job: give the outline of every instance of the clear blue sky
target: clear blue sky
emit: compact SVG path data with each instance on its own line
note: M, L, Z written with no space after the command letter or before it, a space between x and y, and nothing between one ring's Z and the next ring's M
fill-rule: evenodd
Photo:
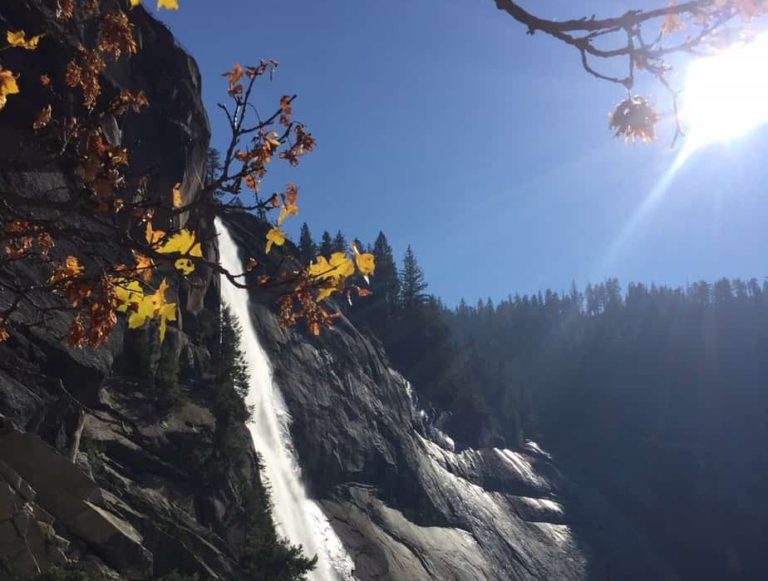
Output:
M289 178L301 187L301 214L293 225L307 221L317 239L325 228L370 242L383 229L399 257L410 242L425 272L432 291L448 303L545 289L565 290L574 279L580 286L614 275L623 280L678 284L723 276L763 279L768 273L767 128L728 146L714 146L693 156L675 177L667 193L640 220L632 218L680 151L670 149L671 131L665 130L654 145L627 145L613 139L607 128L607 113L623 96L617 88L587 76L573 51L542 35L530 36L490 0L323 0L219 0L212 2L181 0L181 11L161 15L202 68L205 98L214 131L214 145L223 146L227 130L215 105L226 97L222 73L236 62L246 65L262 58L278 58L281 66L272 85L262 84L264 111L283 94L298 93L294 116L308 125L318 139L318 149L295 170L277 172L264 186L267 191L279 190ZM624 11L631 3L581 0L568 3L568 14L547 3L548 14L564 16ZM649 88L663 109L667 102L658 87Z

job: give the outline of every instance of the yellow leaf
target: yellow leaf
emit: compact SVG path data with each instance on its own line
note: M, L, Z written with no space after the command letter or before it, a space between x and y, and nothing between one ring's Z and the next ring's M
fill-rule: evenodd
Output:
M280 225L290 216L295 216L299 214L299 208L294 204L290 203L283 206L279 215L277 223Z
M356 254L355 259L359 272L365 276L373 274L375 270L375 259L373 255L369 253L365 253L361 254Z
M158 10L164 8L170 10L179 10L179 5L177 0L158 0L157 5Z
M11 46L28 50L33 50L37 49L39 42L43 35L36 35L26 40L26 33L22 31L13 32L8 30L7 35L7 41Z
M158 287L158 289L155 294L155 299L158 305L158 308L164 304L165 304L165 294L169 287L169 285L166 279L163 279Z
M179 208L183 206L183 199L181 191L181 184L177 183L173 189L173 204L174 208Z
M316 262L310 264L308 269L309 273L312 277L319 278L326 278L331 269L325 257L319 256L316 260Z
M183 273L184 276L189 276L195 269L193 262L188 258L184 257L176 260L174 264L175 268L179 271Z
M167 321L176 321L176 313L177 309L175 303L167 303L159 310L159 329L160 343L164 342L167 329Z
M133 7L139 6L141 4L141 0L130 0L130 6Z
M129 316L128 325L130 329L137 329L142 327L150 320L156 317L160 317L162 325L163 318L176 320L167 316L169 309L169 305L173 305L175 318L175 304L167 303L165 299L165 293L169 286L164 278L156 292L151 295L145 295L140 302L136 303L138 308Z
M167 280L163 279L156 292L152 295L144 296L138 304L138 308L130 316L128 320L128 325L130 329L136 329L145 325L149 320L158 318L160 341L163 342L166 335L168 321L176 321L177 315L177 304L166 302L165 293L168 288Z
M285 242L285 235L283 231L278 228L273 228L268 231L266 236L267 242L266 249L266 253L269 253L273 245L282 246Z
M143 289L138 281L130 281L124 278L119 278L111 281L114 286L115 296L117 303L116 311L125 313L131 305L138 305L144 297Z
M342 252L336 252L331 255L330 263L325 257L320 256L315 263L310 264L308 271L311 276L320 279L332 279L336 281L343 277L351 276L355 271L352 261Z
M7 71L0 71L0 93L7 95L18 94L20 91L17 82L17 77L13 76L12 72L5 70Z
M146 295L138 304L138 308L129 316L128 323L130 329L137 329L143 327L154 315L156 308L156 295Z
M336 276L340 276L347 277L353 275L355 271L354 266L352 262L344 252L336 252L331 255L330 261L330 265L337 269Z
M3 109L6 104L7 96L20 93L17 81L17 77L9 70L3 70L0 66L0 110Z
M202 251L200 243L196 241L194 233L186 229L182 229L177 233L171 236L167 242L157 249L158 252L164 254L177 253L194 257L202 258Z
M25 39L26 35L24 31L19 31L15 32L8 30L6 36L8 44L12 46L17 46L24 45L26 41Z
M337 289L334 285L329 287L325 287L321 288L318 292L317 298L317 302L321 302L333 294Z

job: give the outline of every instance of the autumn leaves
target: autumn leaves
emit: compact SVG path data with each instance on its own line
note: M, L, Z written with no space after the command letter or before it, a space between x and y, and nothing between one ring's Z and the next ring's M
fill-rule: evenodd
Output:
M0 111L4 108L7 102L7 97L11 95L16 95L20 93L16 75L12 71L4 70L0 64ZM42 35L37 35L27 39L25 31L8 31L6 36L7 46L4 48L17 48L29 50L35 50L37 47Z
M347 281L356 274L361 275L368 283L368 277L374 274L375 268L374 256L369 253L361 253L355 244L352 244L348 252L334 252L329 258L318 256L297 279L299 281L295 288L307 287L315 291L314 299L316 303L320 303L335 293L349 291L348 300L354 290L359 296L366 296L370 292L355 285L349 286ZM283 246L286 240L286 234L281 228L286 219L299 214L299 209L297 205L298 189L294 184L288 184L286 193L272 196L270 200L275 209L279 207L280 211L275 225L266 233L266 253L269 254L273 246ZM319 334L319 327L310 325L310 330L315 334ZM293 324L294 316L284 320L284 324Z
M275 158L286 161L292 166L298 165L302 157L315 149L315 139L305 126L293 119L293 104L295 96L285 95L281 97L277 111L268 118L259 117L251 101L254 83L258 78L269 74L270 78L279 65L275 60L262 60L258 66L244 66L237 64L223 75L227 80L230 106L220 105L227 117L231 131L231 139L220 177L213 182L225 193L237 196L240 201L253 198L255 203L243 207L265 214L277 211L277 217L265 235L265 251L268 255L274 248L283 246L288 238L282 226L288 219L299 214L298 197L299 189L290 182L282 193L274 193L265 200L260 197L261 186L269 166ZM369 291L349 282L356 273L367 278L375 269L373 255L360 253L359 249L353 247L347 252L337 252L329 258L319 257L308 267L289 256L270 272L266 264L261 264L254 258L249 260L246 269L263 288L279 289L280 321L285 326L293 326L302 320L312 334L319 334L323 328L329 328L336 315L327 310L320 304L334 293L345 294L349 301L354 293L364 297Z
M266 253L270 252L273 245L282 246L285 242L286 236L281 227L287 218L291 216L296 216L300 213L297 205L298 189L294 184L288 183L285 194L277 195L273 195L270 199L270 203L273 208L280 208L278 219L275 227L271 228L266 235Z
M178 0L157 0L157 9L178 10L179 8ZM130 0L131 7L135 7L140 5L142 3L141 0Z
M42 75L38 80L49 100L31 125L36 133L42 132L69 166L79 183L58 206L58 213L48 218L35 208L47 208L47 202L23 192L3 194L8 216L0 216L0 266L22 261L49 268L51 275L40 284L18 288L4 287L6 301L0 314L0 342L9 339L9 326L19 305L25 302L36 308L29 291L57 293L63 300L63 305L49 308L72 314L72 319L66 342L73 346L98 346L107 340L117 323L119 314L125 314L130 329L144 326L151 320L157 321L161 341L165 338L168 322L177 320L177 305L167 299L171 285L165 277L154 287L159 259L166 259L185 278L195 270L195 260L203 259L202 248L193 233L185 229L170 233L152 229L154 210L165 203L149 201L141 186L129 185L126 174L129 163L128 150L103 130L107 121L121 120L130 110L136 114L149 105L144 93L125 90L107 102L102 97L101 77L109 63L137 53L138 46L128 14L117 8L103 10L97 0L85 0L77 5L71 0L59 0L53 26L92 24L98 34L92 46L77 46L61 77ZM51 251L65 239L69 248L82 244L81 233L72 230L70 218L78 224L91 224L93 244L120 248L120 253L133 257L134 264L112 263L92 247L57 260ZM44 34L29 35L23 30L8 30L5 34L6 43L0 50L37 50ZM5 107L9 96L20 95L19 74L0 68L0 110ZM182 212L183 199L179 185L172 192L171 212ZM57 98L64 94L70 103L80 101L82 109L73 114L71 107L62 107ZM160 1L158 8L177 9L177 2ZM144 227L146 242L133 238L139 227Z
M4 108L7 102L7 96L19 94L20 90L17 82L17 78L11 71L3 70L0 66L0 110Z
M130 153L119 137L104 128L116 122L123 126L132 122L131 115L142 113L150 104L144 92L126 89L111 95L102 78L111 63L130 58L140 50L129 14L116 7L102 7L98 0L59 0L54 23L44 23L43 30L52 31L64 26L88 26L97 32L89 46L75 46L64 71L38 77L45 101L31 128L72 171L72 187L67 189L51 218L39 219L33 195L15 194L14 219L0 214L0 267L23 259L31 262L50 273L34 290L56 294L62 299L59 309L72 319L66 342L73 346L99 346L107 340L122 317L133 330L155 323L161 342L166 338L169 325L179 318L178 306L173 298L178 285L189 284L188 278L203 265L247 287L258 286L278 294L281 322L288 327L302 320L313 335L330 326L336 315L320 304L331 296L365 296L371 292L354 283L356 277L366 281L375 271L374 257L352 245L348 250L318 257L309 266L292 257L276 266L250 259L244 273L230 273L205 257L202 243L190 222L184 227L176 218L193 215L201 205L209 212L237 209L275 215L264 242L265 254L286 244L285 221L299 214L298 188L289 182L284 191L264 199L258 194L273 158L295 166L315 148L315 139L305 126L293 119L294 96L284 95L273 115L260 117L252 99L254 82L261 76L271 77L278 64L273 60L262 61L256 66L236 66L225 74L230 107L222 105L231 129L230 144L218 175L211 175L193 200L183 194L180 183L169 192L151 192L150 179L130 172ZM7 49L35 51L42 42L55 42L42 34L30 35L25 31L6 30ZM10 308L0 308L0 342L8 339L12 320L21 321L14 308L25 301L25 289L17 292ZM0 110L9 98L20 93L19 74L0 68ZM160 0L157 8L178 10L176 0ZM98 225L85 235L88 247L83 246L83 234L77 231L84 224ZM139 6L140 0L131 0L131 6Z

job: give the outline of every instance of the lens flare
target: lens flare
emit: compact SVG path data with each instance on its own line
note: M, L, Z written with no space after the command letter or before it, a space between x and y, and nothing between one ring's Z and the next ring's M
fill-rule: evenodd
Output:
M746 44L733 48L715 56L703 58L692 62L689 67L683 97L682 118L687 128L689 147L699 147L716 142L730 141L747 133L768 121L768 36L763 35Z

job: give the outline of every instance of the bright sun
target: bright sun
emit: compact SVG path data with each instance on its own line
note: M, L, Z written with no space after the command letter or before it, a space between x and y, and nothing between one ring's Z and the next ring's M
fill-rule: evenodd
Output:
M682 117L687 129L689 146L695 148L719 141L728 141L740 136L768 121L768 35L764 35L746 45L731 49L719 55L698 60L689 66L683 99Z

